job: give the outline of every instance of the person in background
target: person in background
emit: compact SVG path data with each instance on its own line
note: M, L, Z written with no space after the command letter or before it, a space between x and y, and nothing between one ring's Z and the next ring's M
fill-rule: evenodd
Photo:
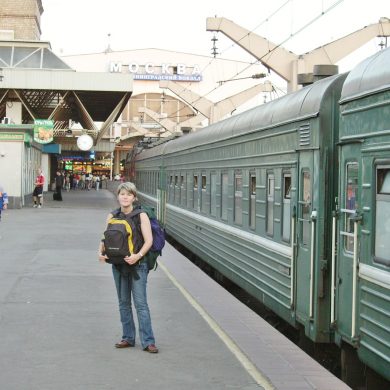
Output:
M65 177L65 172L63 171L61 171L61 173L63 185L62 189L65 190L66 190L66 183L65 179L66 175Z
M103 174L101 179L102 183L101 185L103 189L103 186L106 190L107 188L107 178L105 174Z
M64 180L62 175L60 171L58 171L56 172L55 183L55 188L56 186L55 193L57 194L55 198L55 200L60 201L62 201L62 194L63 180Z
M37 208L35 207L41 208L43 204L43 187L45 180L44 176L42 172L42 169L38 168L38 174L35 180L35 187L33 193L33 203L34 201L33 207Z
M3 186L0 183L0 222L1 220L1 214L2 210L6 210L8 206L8 198L7 194L4 190Z
M96 175L95 187L96 191L99 191L100 181L100 176L98 175Z
M70 175L68 172L65 177L65 187L67 192L71 191L70 190Z
M152 246L153 240L150 221L147 214L143 212L139 214L139 222L140 240L134 248L134 253L123 258L130 265L135 267L138 278L132 273L122 273L117 266L112 265L112 270L118 296L120 317L123 330L122 339L114 345L118 348L134 347L135 343L135 327L132 309L132 299L137 313L139 328L139 334L141 345L143 350L150 353L158 353L152 328L150 313L147 301L147 280L149 271L147 261L142 261L144 256ZM137 199L137 190L134 184L130 182L119 184L117 191L121 214L128 215L133 211L133 204ZM104 253L104 241L100 241L98 252L99 261L105 263L108 258ZM107 218L107 224L114 215L110 213Z

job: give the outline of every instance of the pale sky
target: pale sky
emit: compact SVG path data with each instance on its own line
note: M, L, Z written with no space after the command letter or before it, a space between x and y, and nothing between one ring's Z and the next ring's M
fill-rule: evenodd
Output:
M44 11L41 18L42 39L50 42L53 51L60 56L104 52L109 43L113 51L155 48L159 49L211 56L212 38L214 33L206 31L206 18L215 16L227 18L244 28L273 42L297 54L303 54L373 23L377 23L381 17L390 18L390 0L239 0L235 1L221 0L200 0L194 1L164 0L42 0ZM254 73L258 73L259 61L221 33L217 33L217 47L221 58L238 60L258 65ZM347 56L339 62L339 73L349 71L360 62L379 50L380 38L374 38L355 52ZM286 82L274 73L270 72L268 79L281 94L286 92ZM260 104L260 94L255 104Z
M42 0L44 10L41 21L42 34L41 39L50 41L54 52L61 55L102 52L107 48L109 38L113 51L146 48L156 48L210 56L212 44L211 40L213 33L206 31L206 18L215 16L228 18L237 24L278 44L285 42L281 45L299 55L370 24L378 22L380 17L390 17L390 0L384 0L251 0L240 0L236 1L218 0L205 1L151 0L142 1L128 0ZM217 46L222 53L221 57L251 62L256 60L219 32ZM357 62L378 50L379 39L375 39L354 55ZM304 27L313 21L308 27Z

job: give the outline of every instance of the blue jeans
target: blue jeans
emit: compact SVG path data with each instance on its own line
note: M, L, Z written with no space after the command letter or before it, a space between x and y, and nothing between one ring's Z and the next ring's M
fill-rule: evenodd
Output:
M135 326L133 317L131 296L137 313L139 334L141 345L143 349L151 344L155 344L151 321L150 313L147 301L147 295L146 291L147 283L147 279L149 271L146 263L138 263L134 266L139 277L138 281L130 274L121 274L114 265L112 268L114 279L117 291L119 304L120 317L122 325L123 331L122 339L134 346L135 340Z

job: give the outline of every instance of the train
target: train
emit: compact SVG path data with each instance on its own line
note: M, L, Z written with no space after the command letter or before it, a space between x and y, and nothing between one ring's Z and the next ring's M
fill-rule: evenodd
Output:
M129 167L142 201L154 206L169 235L293 326L300 329L315 344L334 344L340 352L344 379L351 380L363 371L357 363L388 381L390 377L390 49L386 48L366 59L349 72L322 79L295 92L208 126L195 132L131 155Z

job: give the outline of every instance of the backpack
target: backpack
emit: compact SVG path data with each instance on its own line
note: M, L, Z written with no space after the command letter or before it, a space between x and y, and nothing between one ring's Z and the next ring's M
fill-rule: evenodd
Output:
M144 243L142 235L139 213L145 212L148 215L151 225L153 240L152 248L145 254L144 259L147 262L149 270L157 268L157 257L161 255L161 251L165 244L165 233L158 221L155 215L154 208L147 206L139 206L127 215L123 214L119 208L111 212L113 216L109 221L106 230L104 233L104 238L105 254L110 258L106 261L120 267L122 271L126 271L130 266L125 262L123 258L131 253L138 252L142 247Z
M124 256L129 256L133 251L134 248L133 243L133 230L127 219L120 216L120 209L113 212L113 217L108 222L107 228L103 234L104 236L104 240L105 254L110 258L106 261L116 265L123 264L127 264L124 260Z
M155 212L153 207L143 205L138 207L130 213L129 217L131 218L144 212L148 215L150 221L153 239L152 247L150 249L145 255L144 257L148 265L149 270L153 269L156 270L157 266L157 257L162 254L162 250L165 245L165 233L159 222L156 217ZM142 242L141 248L143 244L142 233L139 228L140 240L141 238ZM139 220L137 226L141 227ZM138 241L136 237L133 237L137 240L134 241Z

